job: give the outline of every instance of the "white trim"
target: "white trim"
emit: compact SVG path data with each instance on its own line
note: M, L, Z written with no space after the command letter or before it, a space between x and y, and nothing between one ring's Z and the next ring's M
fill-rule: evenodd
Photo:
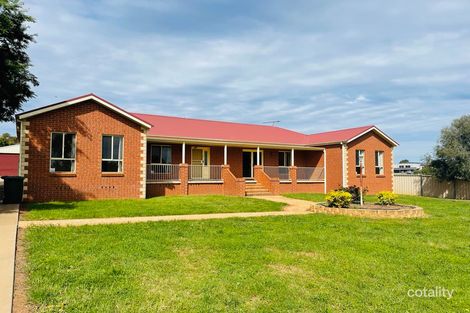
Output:
M260 163L260 147L258 146L256 150L256 165L258 165L259 167Z
M326 195L327 191L327 162L326 158L327 160L326 150L327 149L323 148L324 158L324 192Z
M77 164L76 160L77 154L76 152L77 148L77 134L74 132L50 131L50 139L49 162L49 172L52 173L68 173L75 174L76 172L76 168ZM54 134L61 134L62 136L62 157L52 157L52 138ZM64 157L65 153L65 135L68 135L66 134L73 135L74 135L74 157L72 158L66 158ZM57 160L72 161L72 164L71 171L55 171L55 168L53 172L52 171L52 161L54 161Z
M343 143L342 146L342 184L343 188L348 186L348 174L347 172L348 166L347 167L348 157L347 152L348 154L347 144Z
M228 163L228 149L227 145L224 145L224 165L227 165Z
M295 166L294 163L294 149L291 149L291 166Z
M29 112L24 113L18 115L18 119L24 119L41 114L62 108L85 101L92 100L121 115L147 128L151 128L151 125L119 108L106 102L99 98L93 95L86 96L52 105Z
M124 172L124 136L122 135L118 135L102 134L101 151L101 173L107 174L110 173L114 173L123 174ZM103 161L110 162L118 162L118 166L120 161L121 163L121 169L120 171L112 172L104 172L102 168L102 163ZM105 137L111 137L111 152L110 159L105 159L102 157L103 153L103 138ZM121 138L121 149L120 158L118 159L114 159L114 138L117 137ZM119 169L119 165L118 168Z

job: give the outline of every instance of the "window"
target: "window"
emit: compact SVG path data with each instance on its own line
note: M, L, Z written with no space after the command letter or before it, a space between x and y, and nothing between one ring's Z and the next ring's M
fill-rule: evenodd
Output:
M291 164L291 152L289 151L279 151L279 166L290 166Z
M376 175L384 175L384 171L383 160L384 152L382 151L375 151L375 171Z
M356 150L356 173L357 175L361 174L361 165L362 167L362 175L365 175L365 151L363 150Z
M123 170L123 136L117 136L103 135L102 140L102 172L114 172L121 173Z
M75 167L76 145L75 143L76 137L75 133L53 132L51 135L50 165L50 172L75 172Z
M151 148L150 163L157 164L171 164L172 160L171 156L172 154L171 146L152 145Z

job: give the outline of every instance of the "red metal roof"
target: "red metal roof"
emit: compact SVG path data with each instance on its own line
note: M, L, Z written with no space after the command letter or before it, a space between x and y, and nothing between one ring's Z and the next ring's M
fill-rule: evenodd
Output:
M314 134L308 135L282 128L272 126L207 120L134 113L132 114L138 118L154 126L147 133L148 136L214 140L238 142L268 143L277 144L304 145L316 145L330 143L346 142L371 129L375 129L375 126L371 125Z
M54 104L18 114L19 116L49 107L52 107L67 102L71 102L78 103L81 99L85 100L92 97L109 105L121 111L141 123L142 122L148 126L152 126L148 131L148 136L175 138L224 141L246 143L259 143L293 145L303 145L308 146L332 143L346 142L372 129L396 146L397 143L387 136L376 127L372 125L313 134L309 135L274 126L238 123L198 119L136 113L130 113L102 98L92 93L85 95L59 102Z
M363 133L375 127L374 125L368 125L364 126L339 130L325 132L308 135L310 144L314 144L329 143L342 142L346 142Z
M262 125L206 120L156 115L132 113L133 115L140 119L154 126L147 133L148 136L185 138L202 139L239 142L267 143L280 144L303 145L307 144L308 137L304 134L278 127Z

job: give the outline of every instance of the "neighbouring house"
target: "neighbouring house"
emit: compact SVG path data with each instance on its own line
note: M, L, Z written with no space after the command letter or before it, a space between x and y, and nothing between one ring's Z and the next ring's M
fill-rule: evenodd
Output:
M0 176L18 176L19 160L20 146L21 145L17 144L12 145L0 147Z
M394 173L401 174L411 174L416 173L414 172L420 170L424 167L423 166L420 162L407 162L405 163L400 163L395 165L394 168Z
M359 185L362 176L363 184L372 194L382 190L392 190L393 172L393 148L398 144L374 125L308 135L274 126L258 125L144 114L129 113L115 105L93 94L89 94L26 112L17 115L17 127L20 140L20 175L25 176L24 201L73 200L111 198L142 198L166 195L211 194L238 195L275 194L291 192L325 192L342 186Z

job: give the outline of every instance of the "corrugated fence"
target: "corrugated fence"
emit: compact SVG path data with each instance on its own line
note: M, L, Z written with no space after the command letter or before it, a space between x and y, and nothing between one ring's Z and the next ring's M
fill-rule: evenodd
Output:
M394 174L394 184L393 188L395 193L399 194L416 195L435 197L458 199L470 199L470 182L468 181L457 180L453 181L440 181L436 178L429 175L420 175Z

